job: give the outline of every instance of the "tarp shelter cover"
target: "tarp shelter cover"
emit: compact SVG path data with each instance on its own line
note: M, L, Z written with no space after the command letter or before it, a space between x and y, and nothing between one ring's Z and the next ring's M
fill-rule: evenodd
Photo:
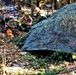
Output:
M38 23L32 27L31 32L29 36L26 40L25 43L22 48L22 51L26 51L27 49L27 51L40 50L55 50L53 51L61 50L65 52L69 52L76 53L76 3L72 4L65 6L64 7L60 9L51 16L48 18Z

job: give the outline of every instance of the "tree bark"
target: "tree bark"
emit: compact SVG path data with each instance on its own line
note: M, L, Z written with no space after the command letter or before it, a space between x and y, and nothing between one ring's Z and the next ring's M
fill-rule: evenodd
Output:
M54 0L55 4L55 9L57 9L57 0Z
M37 7L39 7L39 0L37 0Z
M70 4L70 0L68 0L68 4Z
M62 0L60 0L60 9L62 6Z

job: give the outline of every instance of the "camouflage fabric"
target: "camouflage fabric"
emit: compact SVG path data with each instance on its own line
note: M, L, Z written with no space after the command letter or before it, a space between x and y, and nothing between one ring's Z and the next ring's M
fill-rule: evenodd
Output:
M26 39L25 43L22 48L22 51L26 51L27 49L27 51L40 50L52 50L54 51L61 50L65 52L76 53L76 4L74 4L76 3L65 6L64 7L60 9L56 12L50 17L41 22L40 22L32 27L31 33L27 39Z
M0 15L0 22L3 20L3 16Z
M40 13L36 15L34 21L33 20L33 25L34 25L43 20L47 18L46 15L45 15L41 13Z

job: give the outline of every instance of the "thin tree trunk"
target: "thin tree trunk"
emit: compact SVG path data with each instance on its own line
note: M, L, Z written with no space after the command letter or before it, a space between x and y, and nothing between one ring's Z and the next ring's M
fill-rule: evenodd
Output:
M62 6L62 0L60 0L60 9Z
M57 9L57 0L54 0L55 5L55 9Z
M68 4L70 4L70 0L68 0Z
M37 5L39 8L39 0L37 0Z

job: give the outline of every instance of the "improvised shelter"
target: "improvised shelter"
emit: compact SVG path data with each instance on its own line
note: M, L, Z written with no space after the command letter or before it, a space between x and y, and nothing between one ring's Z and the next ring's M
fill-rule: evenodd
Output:
M48 18L38 23L32 27L30 34L26 40L25 43L22 48L22 51L27 51L42 50L54 50L52 51L62 50L64 52L76 53L76 3L72 4L67 5L60 9L51 16Z

